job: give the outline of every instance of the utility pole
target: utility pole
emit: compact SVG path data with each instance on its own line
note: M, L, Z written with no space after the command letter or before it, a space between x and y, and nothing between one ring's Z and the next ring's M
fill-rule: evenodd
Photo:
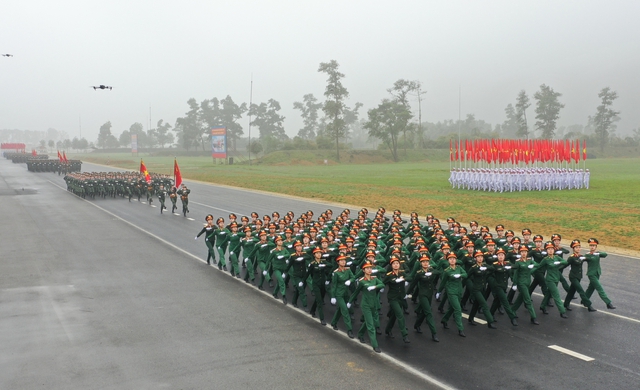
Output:
M250 97L249 114L249 125L248 129L249 141L248 145L249 159L249 163L251 167L251 116L252 96L252 88L253 84L252 73L251 75Z

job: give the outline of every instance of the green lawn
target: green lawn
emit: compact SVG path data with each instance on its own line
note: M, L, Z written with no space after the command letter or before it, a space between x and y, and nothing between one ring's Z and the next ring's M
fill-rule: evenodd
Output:
M405 213L416 211L422 216L431 213L442 218L452 216L465 225L472 219L493 227L500 222L517 233L525 226L545 236L559 232L565 239L597 237L602 244L640 251L640 189L639 158L588 160L587 165L591 172L591 188L587 190L527 192L502 194L450 189L449 181L449 163L444 161L446 154L441 152L420 162L361 164L349 163L324 165L321 154L295 152L288 162L280 156L274 165L214 165L210 157L180 157L178 161L184 178L339 202L375 209L383 205L387 210L400 209ZM82 160L105 163L134 170L139 168L140 158L126 154L89 154L73 156ZM149 171L172 174L173 157L142 156ZM349 160L349 152L343 152L342 161ZM358 154L350 160L358 159Z

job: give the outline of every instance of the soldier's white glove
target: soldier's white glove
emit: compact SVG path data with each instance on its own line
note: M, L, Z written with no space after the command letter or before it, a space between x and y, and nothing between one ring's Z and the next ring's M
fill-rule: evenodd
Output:
M219 246L216 248L219 250L222 248Z
M347 308L350 309L351 307L351 303L346 303Z
M366 289L369 291L372 291L376 289L376 286L370 286Z
M280 259L284 258L284 256L280 255L278 255L277 258Z
M518 290L517 289L517 286L516 285L512 285L511 289L514 291Z
M432 274L432 272L426 272L425 275L427 276L431 276Z
M486 270L486 267L482 266L478 268L482 271Z
M580 260L584 260L587 258L584 256L580 256L579 258Z
M461 275L459 274L454 274L453 277L457 279L460 278Z
M405 282L405 287L408 286L409 286L409 284L406 280Z
M561 250L557 250L559 251L555 251L555 254L559 255L563 253L562 252Z
M301 287L303 287L303 282L299 282L298 286Z
M440 299L441 293L439 292L437 292L435 298L436 296L436 300Z
M247 263L249 259L248 257L244 259L244 263Z
M541 254L546 255L547 255L547 252L545 251L541 251Z
M350 286L351 282L351 280L347 280L347 282L346 280L344 284L347 286Z
M372 273L377 273L378 271L379 270L374 268L372 271Z
M492 258L495 258L493 259L497 258L497 255L492 255Z
M286 274L284 273L281 274L282 279L285 279L286 278Z
M412 297L412 295L410 294L406 294L404 299L411 299Z
M267 271L266 270L261 273L265 276L267 275Z
M509 270L513 267L509 266L505 266L506 271L507 270Z
M385 289L383 288L381 288L380 291L380 293L384 293Z
M336 298L331 298L331 304L334 305L336 304Z
M519 258L517 259L521 258L521 255L516 255L516 258Z
M232 251L230 251L229 254L232 255L235 253Z
M601 254L598 252L594 252L593 255L599 256Z
M400 283L404 281L404 279L402 276L395 279L396 283Z
M351 266L352 265L352 261L346 263L347 266Z
M288 265L289 264L289 260L287 260L284 262Z
M197 240L198 238L199 237L195 237L194 240Z
M554 265L558 265L561 263L558 261L554 261L553 263Z
M327 281L326 280L325 285L329 285L330 283L330 281Z
M533 269L534 267L534 265L533 264L529 264L527 267L530 269Z

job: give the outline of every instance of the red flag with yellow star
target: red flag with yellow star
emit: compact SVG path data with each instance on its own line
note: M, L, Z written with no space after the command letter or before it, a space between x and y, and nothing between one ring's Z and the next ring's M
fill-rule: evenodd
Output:
M140 168L140 172L143 173L148 184L151 180L151 178L149 173L141 158Z

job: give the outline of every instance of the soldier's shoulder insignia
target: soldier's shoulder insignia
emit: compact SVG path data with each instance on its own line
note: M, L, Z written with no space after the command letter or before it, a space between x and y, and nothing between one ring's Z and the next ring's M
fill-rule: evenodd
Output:
M389 272L385 275L390 275L394 272Z

